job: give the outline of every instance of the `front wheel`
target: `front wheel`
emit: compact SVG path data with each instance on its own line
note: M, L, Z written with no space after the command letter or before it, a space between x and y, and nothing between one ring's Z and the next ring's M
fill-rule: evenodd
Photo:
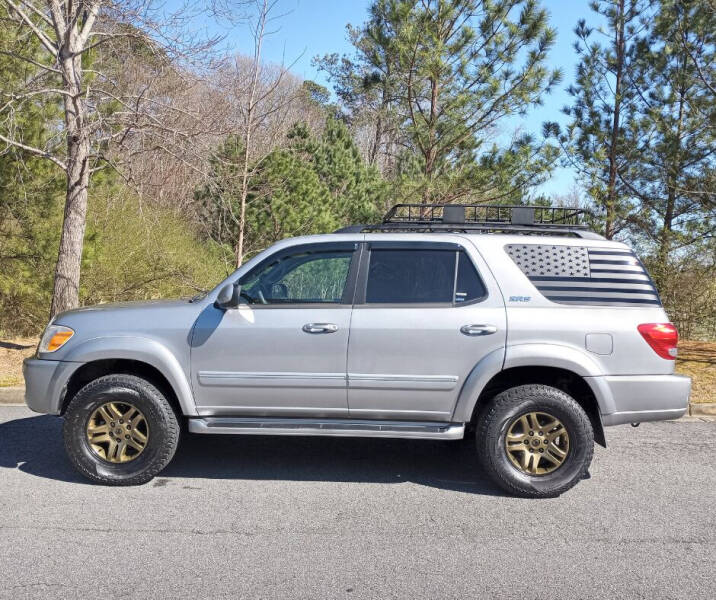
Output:
M147 482L167 465L175 453L179 438L179 424L176 416L165 396L150 382L132 375L116 374L98 378L81 389L71 401L66 411L63 431L66 451L74 467L86 477L96 482L108 485L133 485Z
M565 392L549 386L532 384L508 389L495 396L480 414L476 431L479 457L484 468L496 483L512 494L525 497L553 497L565 492L586 476L593 454L593 432L590 420L580 405Z

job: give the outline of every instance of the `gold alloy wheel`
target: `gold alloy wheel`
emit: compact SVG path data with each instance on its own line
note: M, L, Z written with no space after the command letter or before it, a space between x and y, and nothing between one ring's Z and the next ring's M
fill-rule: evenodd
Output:
M569 453L569 435L563 424L556 418L546 412L531 412L522 415L515 419L509 427L506 435L505 444L507 455L513 465L519 470L528 475L537 476L549 474L557 469L563 464Z
M96 409L89 418L86 428L87 439L94 453L102 459L112 463L125 463L136 459L146 447L149 437L149 431L148 424L144 416L137 408L130 404L118 402L108 402Z

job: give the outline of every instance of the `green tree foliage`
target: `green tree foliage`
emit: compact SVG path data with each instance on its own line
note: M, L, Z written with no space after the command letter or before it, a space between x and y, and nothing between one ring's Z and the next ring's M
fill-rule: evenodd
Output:
M188 296L211 288L228 274L221 261L221 249L214 244L202 243L185 220L180 216L144 203L133 193L112 177L96 177L92 185L82 266L81 304Z
M370 166L377 166L382 153L388 164L383 171L391 171L396 140L399 107L396 76L397 70L396 46L391 41L391 36L396 35L386 24L387 11L392 7L386 2L375 2L369 6L370 19L361 27L347 25L348 40L355 49L355 57L341 56L335 53L314 59L313 63L326 73L334 88L342 109L351 123L356 127L366 126L372 133L366 156Z
M376 169L365 165L346 125L341 121L334 118L328 118L321 136L316 139L310 135L305 125L297 124L289 134L290 145L289 151L300 156L310 165L330 194L334 213L340 225L371 222L379 217L387 189Z
M364 164L345 124L329 117L321 136L314 137L303 123L296 124L289 133L287 146L274 151L253 168L246 211L246 226L247 254L251 255L280 239L291 236L326 232L348 224L374 221L380 214L387 188L376 170ZM235 238L238 225L231 217L239 200L237 182L239 176L238 165L242 150L239 140L232 136L225 140L211 160L210 183L197 190L196 199L202 203L202 219L210 238L228 248Z
M0 150L0 330L33 331L47 322L52 289L54 263L56 259L62 215L63 182L53 165L40 159L26 156L22 150L4 145ZM0 73L4 83L3 87L13 93L22 87L23 79L28 76L27 62L13 57L11 50L33 59L39 52L39 41L26 35L5 21L0 20ZM25 145L35 145L43 138L46 128L51 127L60 117L60 106L55 102L34 98L23 102L15 116L15 132Z
M35 332L47 322L52 291L53 272L59 240L58 232L62 222L62 199L64 192L64 185L52 168L46 163L38 160L24 160L17 157L15 151L0 155L0 331Z
M114 177L105 175L96 179L91 186L87 226L82 262L81 304L186 296L211 287L228 274L221 259L221 248L200 241L184 218L144 203ZM52 290L52 279L62 221L63 180L42 161L9 161L7 156L0 156L0 262L0 332L15 334L37 334L47 322Z
M302 84L301 88L304 95L312 102L321 107L327 108L333 106L330 104L331 98L331 94L329 89L311 80L305 80Z
M480 157L486 153L499 163L491 143L498 126L505 117L524 113L560 80L560 72L546 67L547 53L554 43L555 32L547 24L547 13L533 0L505 0L493 2L474 0L376 0L371 7L371 18L363 28L348 30L356 51L355 59L326 56L321 63L336 82L338 95L347 101L349 109L368 104L379 114L389 105L392 120L396 122L398 143L405 149L400 158L402 179L410 178L409 195L418 194L422 201L446 202L468 198L475 192L484 196L485 172L480 169ZM546 173L539 167L524 164L526 179L534 185ZM516 151L522 155L540 152L537 147ZM522 138L515 145L525 145L528 141ZM352 65L358 65L355 73L350 73Z

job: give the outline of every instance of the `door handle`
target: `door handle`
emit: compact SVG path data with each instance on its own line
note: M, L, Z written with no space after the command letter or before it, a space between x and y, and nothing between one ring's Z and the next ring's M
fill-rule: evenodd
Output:
M303 326L302 330L307 333L313 334L332 333L338 331L338 326L334 324L330 323L308 323Z
M465 325L460 328L460 332L465 335L470 336L478 336L489 335L497 332L497 327L493 325L479 324L473 324L469 325Z

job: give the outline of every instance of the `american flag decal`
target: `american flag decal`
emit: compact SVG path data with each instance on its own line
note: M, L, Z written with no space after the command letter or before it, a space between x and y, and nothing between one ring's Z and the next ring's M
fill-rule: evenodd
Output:
M541 293L545 297L553 302L576 305L630 306L646 305L661 306L657 290L639 259L630 250L537 244L512 244L505 247L506 252Z

